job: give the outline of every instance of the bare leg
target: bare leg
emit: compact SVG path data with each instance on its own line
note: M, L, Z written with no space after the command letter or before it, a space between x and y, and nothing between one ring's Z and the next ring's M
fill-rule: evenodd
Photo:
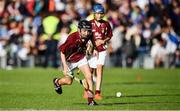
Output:
M97 75L96 86L96 90L101 90L101 86L103 73L103 65L97 65L96 73Z
M96 85L95 98L97 100L101 100L102 99L101 92L102 76L103 76L103 65L97 65L96 73L97 75L96 81Z
M96 68L92 68L90 69L91 71L92 76L93 74L92 80L93 78L93 86L96 82L96 78L97 78L96 72Z
M87 82L89 86L88 95L89 98L93 98L93 88L92 75L89 67L86 63L86 65L84 65L78 68L83 72L83 73Z
M62 78L57 81L59 85L71 85L73 81L73 79L67 76L66 76Z

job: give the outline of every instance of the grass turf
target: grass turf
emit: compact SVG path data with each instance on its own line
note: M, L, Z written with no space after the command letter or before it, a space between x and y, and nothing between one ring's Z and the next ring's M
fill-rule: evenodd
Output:
M46 69L38 68L27 69L29 68L22 69L18 69L8 70L0 70L0 110L22 110L20 109L31 110L33 109L38 110L100 110L180 110L180 69L157 69L153 70L135 69L129 69L113 68L105 69L104 74L103 82L102 86L103 100L96 102L100 105L96 106L88 106L87 101L82 98L83 89L76 81L70 86L63 86L63 94L61 95L56 94L52 82L53 77L63 76L58 70L49 68ZM119 98L116 97L116 92L121 92L122 96Z

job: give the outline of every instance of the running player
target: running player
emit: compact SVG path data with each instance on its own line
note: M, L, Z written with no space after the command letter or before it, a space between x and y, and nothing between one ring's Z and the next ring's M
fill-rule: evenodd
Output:
M72 74L73 76L73 70L78 67L84 75L89 87L87 93L88 91L88 105L97 105L95 101L93 99L94 95L93 94L93 87L92 76L88 62L85 55L86 53L86 49L87 43L91 38L92 30L92 26L90 22L85 20L81 20L78 24L78 31L73 33L69 35L66 41L66 42L59 46L60 51L61 59L63 66L64 77L62 78L55 78L53 81L55 88L55 89L58 94L62 94L62 85L71 85L73 81L73 79L69 76L67 75Z

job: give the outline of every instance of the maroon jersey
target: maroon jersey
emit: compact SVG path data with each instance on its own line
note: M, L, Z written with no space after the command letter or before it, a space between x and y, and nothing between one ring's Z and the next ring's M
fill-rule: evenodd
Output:
M111 38L112 36L112 30L110 24L106 21L102 20L100 21L100 25L98 26L95 21L95 19L91 20L92 25L93 39L94 42L98 39L104 40L105 39L108 37ZM99 53L100 52L106 50L105 44L104 46L103 44L99 46L96 46Z
M70 34L65 42L64 44L63 42L63 44L59 46L59 49L64 55L65 53L66 61L71 62L77 62L83 58L85 57L86 45L88 41L86 38L84 41L80 38L79 32L75 32L71 34Z

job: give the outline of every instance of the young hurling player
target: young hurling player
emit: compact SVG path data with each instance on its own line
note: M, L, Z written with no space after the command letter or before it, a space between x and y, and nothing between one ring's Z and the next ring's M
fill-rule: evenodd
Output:
M103 67L105 63L105 59L107 54L106 48L107 50L107 42L111 39L112 35L112 30L110 25L109 22L106 21L101 18L103 18L105 14L105 10L103 6L100 4L95 4L93 7L94 19L93 19L90 21L92 25L93 41L95 44L96 49L95 49L94 53L90 59L89 60L89 64L91 68L96 69L96 76L97 74L96 82L96 86L95 97L93 97L97 100L101 100L102 98L101 91L101 87L103 72ZM84 98L86 94L87 93L85 93Z
M85 20L81 20L78 24L78 31L73 33L69 35L65 43L59 46L60 51L61 59L63 66L64 77L62 78L55 78L53 81L55 87L55 91L59 94L62 94L62 85L71 85L73 81L73 79L67 74L73 74L73 70L78 67L83 73L87 82L89 87L88 92L88 105L97 105L95 101L93 99L93 87L92 76L88 62L85 55L86 51L86 46L88 41L93 38L90 37L92 33L92 26L90 22Z

